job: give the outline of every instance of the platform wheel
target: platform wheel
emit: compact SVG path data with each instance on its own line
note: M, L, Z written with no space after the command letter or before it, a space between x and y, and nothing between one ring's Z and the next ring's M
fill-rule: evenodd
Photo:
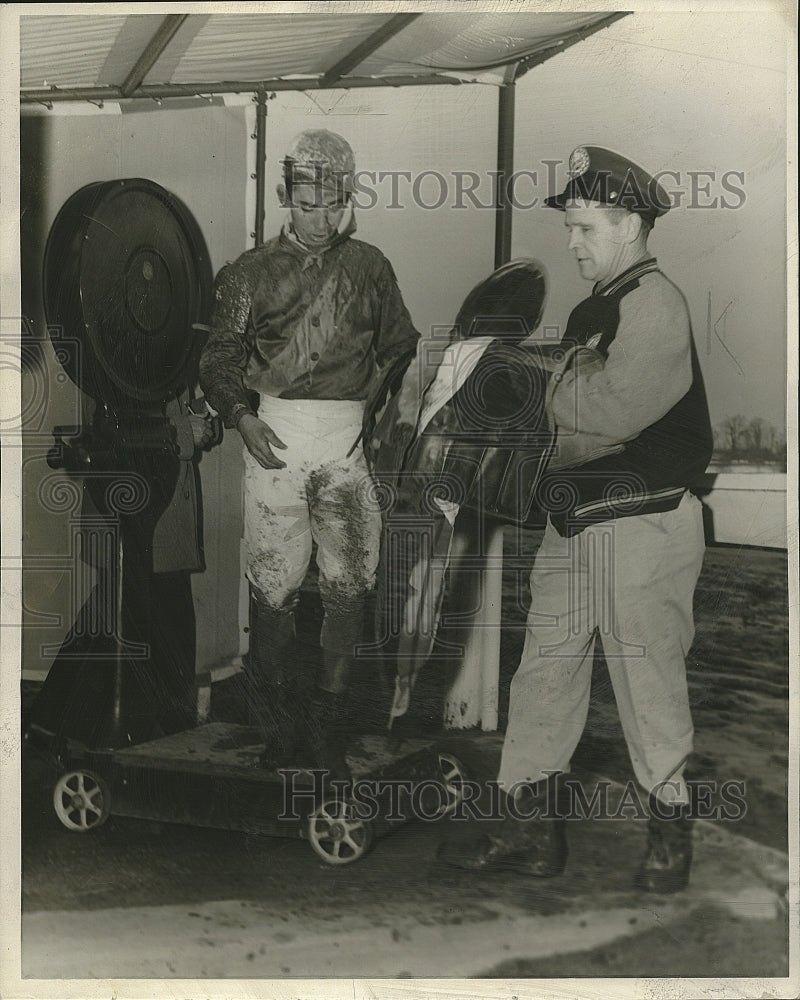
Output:
M77 832L87 832L101 826L110 814L110 797L107 785L99 775L89 770L75 770L63 773L54 786L53 803L56 815L61 823L68 829Z
M323 802L310 816L308 822L307 838L316 854L329 865L343 865L352 863L360 859L371 847L374 837L374 830L371 822L359 818L356 804L346 799L334 799Z
M438 756L439 770L439 775L447 794L447 800L442 810L442 815L447 815L453 812L464 797L464 785L469 779L469 774L467 769L461 761L454 755L446 752L439 752Z

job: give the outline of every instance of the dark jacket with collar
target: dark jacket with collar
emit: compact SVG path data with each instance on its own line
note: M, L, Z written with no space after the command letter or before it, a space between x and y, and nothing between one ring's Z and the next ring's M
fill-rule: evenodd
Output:
M622 450L572 469L545 474L537 492L537 501L562 535L572 536L589 525L613 519L675 509L687 489L704 473L714 448L704 384L689 324L688 310L680 292L659 271L655 259L649 258L628 269L602 289L598 288L572 311L562 343L565 348L577 344L595 347L607 361L602 371L566 381L554 400L555 413L564 420L558 434L590 435L599 430L598 441L623 443Z

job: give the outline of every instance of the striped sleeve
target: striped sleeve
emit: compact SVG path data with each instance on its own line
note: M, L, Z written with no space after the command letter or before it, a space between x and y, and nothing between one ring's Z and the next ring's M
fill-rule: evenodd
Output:
M665 415L689 390L692 380L690 323L687 306L680 291L659 273L643 276L639 286L621 299L619 325L603 369L586 373L567 373L553 394L553 413L561 433L589 434L597 444L613 445L630 440Z

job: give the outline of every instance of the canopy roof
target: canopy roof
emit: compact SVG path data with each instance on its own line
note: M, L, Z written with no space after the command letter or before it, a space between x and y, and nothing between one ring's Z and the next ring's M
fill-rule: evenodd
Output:
M622 17L626 13L468 12L449 13L344 13L74 14L26 14L20 17L21 55L21 96L22 102L172 97L257 90L294 90L471 82L503 84Z

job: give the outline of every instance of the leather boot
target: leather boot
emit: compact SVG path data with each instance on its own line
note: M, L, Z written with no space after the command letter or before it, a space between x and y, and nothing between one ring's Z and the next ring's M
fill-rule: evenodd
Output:
M634 886L642 891L667 894L682 891L688 885L693 853L692 840L692 822L689 816L689 804L665 804L651 795L649 802L650 815L647 830L647 850L641 865L634 877Z
M349 719L349 702L347 691L352 664L349 657L333 650L322 648L322 667L317 690L311 702L309 717L308 742L314 766L328 772L328 779L348 782L352 782L352 776L344 754L350 734Z
M510 871L535 877L550 877L561 874L565 868L568 852L565 823L564 800L561 784L553 776L539 785L529 785L522 788L513 802L507 797L504 804L504 818L493 830L476 837L468 843L446 842L438 849L437 858L451 866L472 871ZM533 814L535 810L539 810L533 818L522 818Z
M293 764L297 742L296 711L290 685L290 667L295 655L295 625L293 608L273 609L251 589L249 616L250 647L242 662L248 681L248 708L251 722L260 729L266 747L259 760L263 766L278 767Z
M308 746L314 767L327 772L324 779L352 783L352 775L345 757L345 751L349 734L348 717L348 701L346 692L336 693L319 688L313 696L308 714L307 737Z
M264 748L259 757L260 766L271 769L296 765L298 750L298 727L290 690L284 685L260 684L257 689L251 691L251 708L252 716L264 742Z

